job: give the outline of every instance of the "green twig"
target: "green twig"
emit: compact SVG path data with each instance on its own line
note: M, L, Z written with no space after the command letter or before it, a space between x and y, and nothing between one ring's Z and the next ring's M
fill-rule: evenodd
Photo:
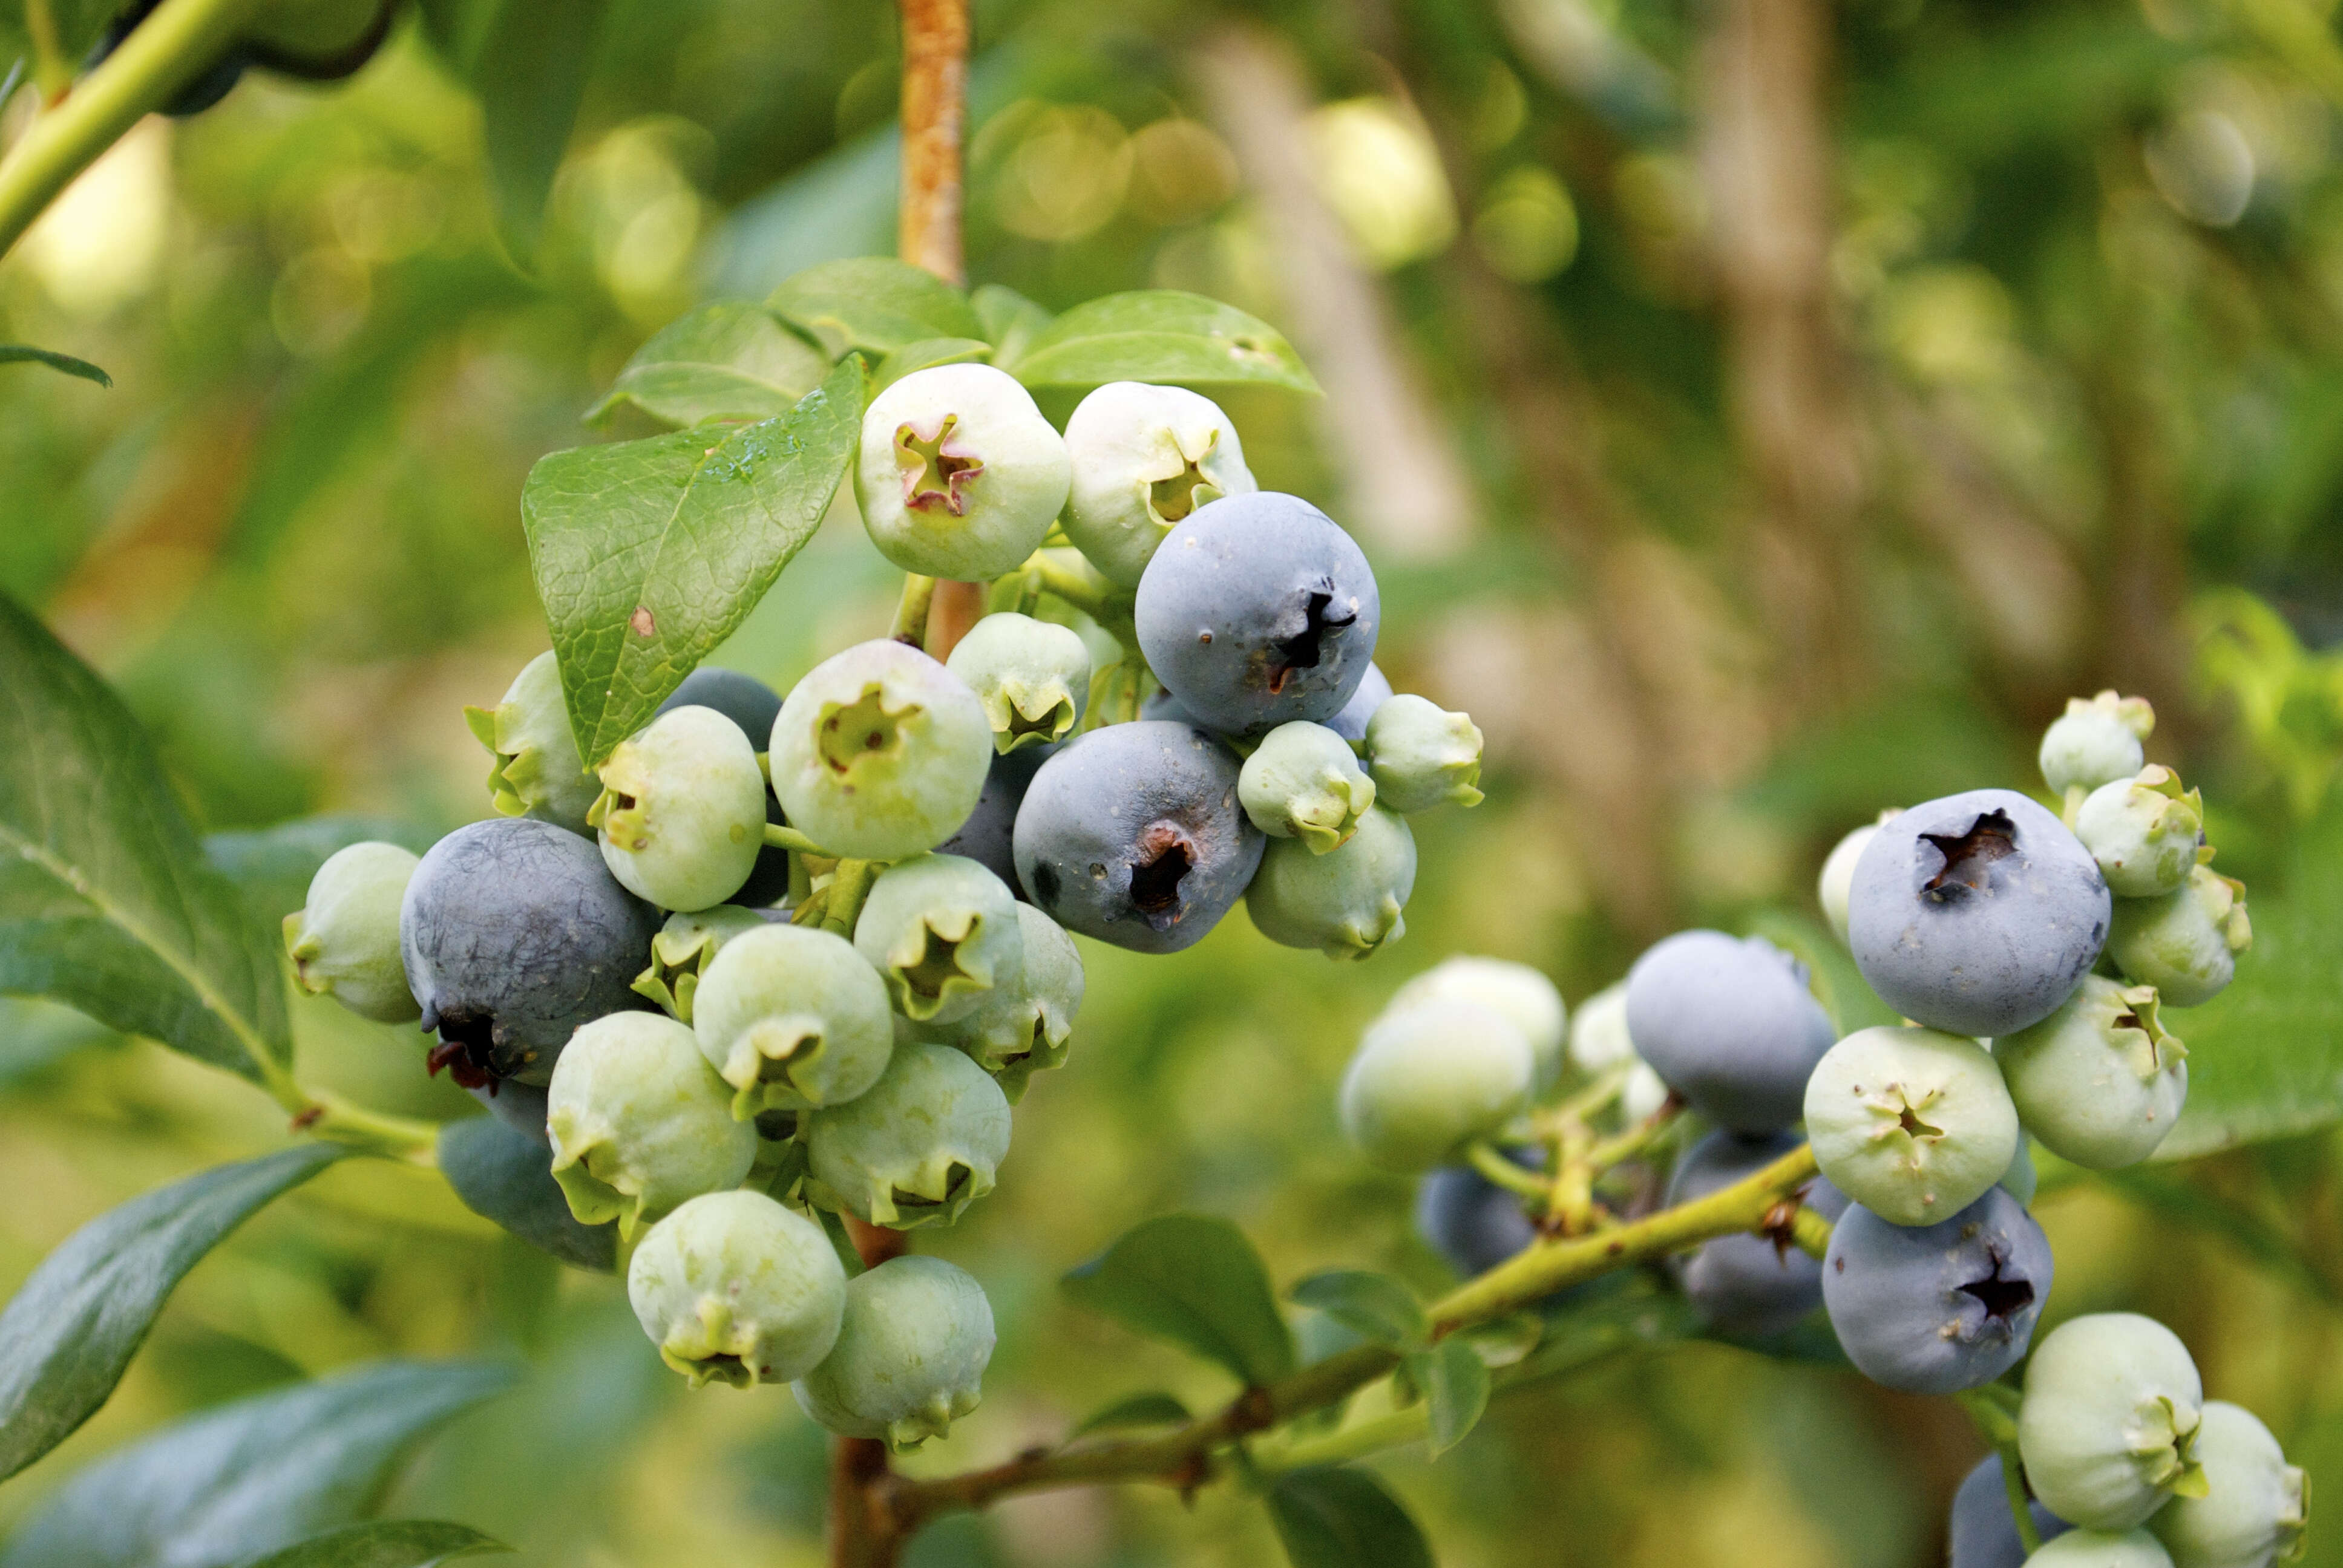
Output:
M890 632L890 638L916 648L923 648L926 641L928 624L937 586L937 578L917 574L907 574Z
M1467 1150L1468 1160L1477 1172L1492 1183L1535 1202L1542 1210L1549 1203L1552 1185L1548 1180L1521 1167L1487 1141L1476 1141Z
M764 830L764 840L767 845L802 854L809 854L830 859L837 859L800 831L783 825L768 823Z
M821 920L821 929L850 939L866 897L880 868L876 862L850 859L839 860L828 888Z
M2019 1537L2029 1555L2043 1543L2032 1515L2018 1448L2016 1412L2017 1392L2002 1384L1990 1383L1979 1388L1957 1392L1954 1396L1999 1456L2006 1492Z

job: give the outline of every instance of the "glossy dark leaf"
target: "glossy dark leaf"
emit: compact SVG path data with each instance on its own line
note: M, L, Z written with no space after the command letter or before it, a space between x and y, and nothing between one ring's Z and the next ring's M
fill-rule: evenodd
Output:
M0 344L0 364L32 363L43 365L73 377L94 382L110 389L114 384L111 376L101 367L88 361L58 352L19 344Z
M1356 1468L1312 1468L1294 1472L1280 1478L1269 1490L1267 1500L1274 1526L1292 1568L1435 1568L1431 1549L1414 1521L1371 1473Z
M1313 394L1320 389L1288 341L1273 328L1242 311L1201 296L1168 289L1110 295L1070 309L1036 334L1012 362L1002 357L1003 366L1028 386L1088 387L1122 379L1204 385L1241 383L1266 384Z
M1260 1258L1242 1232L1225 1220L1178 1213L1143 1222L1117 1240L1103 1254L1065 1275L1064 1288L1076 1302L1144 1334L1172 1342L1216 1362L1248 1384L1264 1384L1293 1370L1292 1338L1276 1306Z
M1289 1290L1289 1298L1298 1303L1321 1311L1349 1327L1367 1341L1393 1348L1405 1348L1422 1343L1429 1331L1429 1322L1419 1302L1404 1283L1389 1276L1361 1271L1329 1271L1307 1278Z
M460 1200L471 1210L563 1261L583 1269L608 1271L615 1266L616 1221L590 1227L578 1222L550 1170L551 1155L548 1146L492 1116L468 1118L442 1127L437 1141L438 1166Z
M857 347L882 355L922 339L981 337L983 327L964 294L922 269L889 257L865 257L822 263L790 276L766 301L779 317L817 338L834 356Z
M1077 1436L1100 1431L1177 1425L1192 1419L1185 1404L1166 1392L1151 1392L1129 1396L1097 1412L1080 1423L1071 1435Z
M400 1520L370 1522L331 1531L253 1561L246 1568L430 1568L458 1558L512 1551L508 1545L468 1526L441 1521Z
M830 369L830 359L758 305L730 301L709 304L685 315L648 339L623 367L610 393L584 416L588 422L600 420L622 405L631 404L653 419L682 428L711 420L753 421L782 416L822 380Z

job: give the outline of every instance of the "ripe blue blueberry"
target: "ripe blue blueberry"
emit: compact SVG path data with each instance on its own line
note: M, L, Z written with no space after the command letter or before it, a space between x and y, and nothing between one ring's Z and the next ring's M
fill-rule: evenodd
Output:
M953 364L915 371L880 391L864 414L854 485L866 529L883 556L906 572L970 581L989 580L1016 569L1039 546L1070 494L1071 465L1065 444L1021 386L1005 372L981 364Z
M1292 496L1265 492L1213 501L1176 527L1157 551L1137 589L1134 612L1137 636L1150 668L1187 710L1222 732L1255 737L1292 719L1323 722L1341 712L1365 678L1380 624L1380 598L1366 559L1347 534L1314 508Z
M2155 987L2165 1005L2186 1008L2203 1004L2224 990L2234 976L2236 958L2251 947L2252 934L2243 884L2199 865L2176 890L2160 898L2117 900L2107 953L2127 979Z
M749 1171L758 1146L755 1128L731 1116L732 1092L704 1059L692 1029L659 1013L633 1012L612 1015L581 1028L558 1062L548 1091L547 1128L553 1152L552 1170L579 1221L592 1225L616 1217L625 1239L694 1196L738 1185Z
M1635 1050L1691 1106L1720 1127L1753 1135L1775 1131L1797 1121L1809 1075L1836 1036L1830 1019L1807 989L1805 971L1791 957L1760 938L1738 939L1711 930L1675 933L1646 950L1631 969L1626 984L1626 1025Z
M818 665L790 693L772 730L769 758L772 786L790 822L832 854L870 859L897 859L938 846L965 821L978 803L995 748L982 703L968 687L926 654L889 638L858 644Z
M2093 1170L2110 1170L2145 1161L2169 1132L2186 1101L2188 1081L2183 1041L2163 1030L2155 988L2122 985L2095 973L2056 1011L2028 1029L1993 1040L1993 1053L2026 1129L2055 1153Z
M1492 1009L1453 997L1446 997L1386 1013L1370 1025L1343 1074L1337 1107L1345 1135L1370 1162L1392 1171L1420 1174L1446 1161L1465 1143L1494 1131L1524 1105L1536 1071L1532 1049L1513 1024Z
M2045 780L2055 793L2065 797L2074 790L2091 791L2109 783L2137 775L2144 762L2141 743L2152 731L2156 719L2147 699L2119 698L2114 690L2104 690L2092 699L2070 699L2063 716L2047 728L2038 754Z
M701 1051L731 1091L731 1111L736 1120L748 1121L767 1111L803 1111L850 1101L877 1082L892 1053L894 1035L885 984L846 939L813 928L760 922L759 928L735 938L717 952L698 989L693 1026Z
M1368 724L1383 703L1394 696L1392 685L1380 668L1371 661L1364 676L1343 708L1324 723L1346 741L1357 744L1365 741Z
M1091 675L1090 653L1081 636L1071 628L1012 612L998 612L980 618L950 653L946 668L974 692L986 711L997 753L1043 747L1064 739L1077 729L1087 704Z
M793 1390L802 1409L823 1426L846 1436L884 1440L896 1452L907 1452L947 1432L952 1422L973 1412L981 1401L981 1379L997 1341L992 1312L980 1283L966 1271L942 1259L908 1254L883 1262L847 1282L841 1330L830 1354L799 1379Z
M1105 577L1125 587L1135 587L1164 537L1196 509L1222 497L1256 491L1234 426L1212 401L1185 388L1125 381L1105 384L1085 397L1066 423L1065 443L1071 464L1071 485L1064 522L1067 536Z
M632 990L682 1022L692 1023L694 998L709 965L723 944L735 937L768 925L766 918L754 910L733 904L720 904L703 910L678 912L669 916L650 944L650 963L633 981Z
M1761 1339L1787 1332L1824 1301L1821 1267L1808 1253L1770 1236L1742 1234L1714 1239L1672 1260L1671 1267L1688 1301L1711 1329L1734 1338ZM1758 1171L1798 1147L1799 1140L1787 1132L1749 1137L1717 1131L1700 1141L1678 1161L1665 1192L1668 1207L1697 1200ZM1802 1202L1834 1221L1847 1211L1847 1200L1820 1177L1804 1193Z
M408 883L400 910L400 946L408 989L422 1009L422 1027L438 1035L432 1070L447 1066L458 1083L472 1088L508 1077L541 1086L549 1081L557 1056L578 1027L607 1014L647 1005L629 989L649 949L658 917L611 877L594 842L549 823L502 818L472 824L446 836L425 855Z
M803 1376L823 1362L839 1340L849 1291L841 1262L820 1225L760 1192L736 1190L695 1197L655 1225L634 1252L628 1271L628 1295L639 1322L667 1363L699 1387L717 1379L740 1389Z
M973 859L928 853L889 867L872 884L855 927L854 947L882 977L895 1010L918 1024L946 1024L969 1015L994 992L1014 990L1022 976L1022 947L1014 899L1001 879Z
M2209 1489L2204 1469L2195 1453L2203 1402L2199 1374L2185 1345L2165 1326L2139 1314L2104 1312L2071 1319L2048 1333L2029 1360L2017 1425L2020 1452L2032 1490L2056 1514L2081 1528L2114 1532L2129 1530L2145 1522L2176 1495L2204 1497Z
M2177 773L2152 764L2135 777L2103 786L2086 797L2075 817L2075 833L2092 853L2112 891L2118 898L2154 898L2177 890L2208 851L2203 849L2203 809L2200 792L2183 789Z
M1393 996L1388 1009L1394 1011L1452 996L1487 1007L1513 1022L1530 1046L1537 1065L1537 1081L1540 1088L1559 1080L1564 1063L1565 1010L1560 992L1546 976L1527 965L1493 958L1458 954L1410 979Z
M540 1116L535 1132L517 1128L497 1116L469 1118L443 1125L436 1143L437 1167L461 1201L469 1209L556 1257L577 1267L608 1271L614 1265L616 1233L612 1224L583 1225L571 1214L560 1187L548 1169L548 1148ZM499 1101L529 1093L523 1086L508 1085Z
M1011 1118L1005 1094L990 1076L960 1050L912 1040L899 1040L884 1074L873 1088L846 1104L813 1111L803 1119L809 1165L808 1191L817 1202L854 1214L870 1223L900 1229L952 1224L968 1205L992 1191L999 1163L1009 1150Z
M1238 799L1239 763L1230 752L1201 729L1173 722L1142 720L1093 730L1063 748L1035 774L1019 812L1013 840L1019 882L1037 905L1069 930L1132 950L1161 953L1181 950L1200 940L1242 896L1261 862L1264 838L1244 817Z
M1446 1261L1458 1276L1468 1279L1489 1271L1526 1249L1537 1240L1536 1228L1523 1212L1519 1196L1492 1182L1471 1166L1445 1166L1429 1172L1419 1181L1413 1220L1418 1235Z
M1247 910L1257 929L1272 940L1290 947L1315 948L1333 959L1363 959L1404 934L1403 908L1413 890L1417 857L1412 832L1398 815L1371 806L1353 834L1337 849L1319 854L1302 839L1271 839L1246 893Z
M2149 1527L2168 1551L2177 1568L2260 1568L2300 1556L2308 1523L2308 1487L2304 1470L2288 1464L2278 1441L2257 1417L2238 1405L2213 1400L2204 1405L2196 1447L2209 1488L2205 1497L2177 1496L2152 1517Z
M328 994L354 1012L377 1021L396 1023L417 1020L422 1010L407 987L399 944L400 910L407 887L420 860L404 847L384 842L360 842L337 850L322 863L309 884L305 907L283 919L283 938L299 988L311 994Z
M1833 1047L1815 1069L1805 1092L1805 1116L1814 1152L1824 1173L1853 1200L1894 1224L1926 1226L1966 1209L1994 1186L2010 1167L2020 1138L2018 1118L1992 1056L1973 1040L1920 1028L1874 1027L1850 1035Z
M657 710L655 717L687 705L714 709L739 726L757 753L767 751L782 699L761 680L738 671L703 665L691 672ZM779 903L788 896L789 870L788 851L769 845L762 849L747 881L726 901L749 908L765 908ZM769 783L765 792L767 822L780 825L785 818Z
M992 1075L1012 1105L1021 1100L1033 1073L1063 1064L1085 989L1085 970L1071 936L1031 903L1015 907L1021 945L1021 973L1014 984L996 988L970 1013L948 1024L914 1026L920 1037L960 1048Z
M488 780L495 808L502 814L551 821L582 834L591 832L585 819L601 787L582 761L575 742L555 654L548 651L525 665L498 708L467 707L466 723L493 758Z
M1054 746L1038 746L994 755L976 806L951 836L937 846L938 852L963 857L983 864L1021 897L1013 849L1015 820L1031 779L1041 765L1061 748Z
M1369 769L1386 809L1413 814L1449 802L1470 808L1484 799L1479 786L1483 736L1466 714L1444 711L1423 697L1401 694L1380 703L1368 725L1365 741Z
M1943 1394L1977 1386L1996 1378L2023 1357L2054 1277L2048 1240L2016 1197L1996 1185L1963 1211L1931 1225L1910 1227L1891 1223L1860 1206L1850 1207L1835 1225L1822 1271L1822 1292L1838 1343L1859 1371L1885 1386L1913 1393Z
M2016 791L1982 789L1923 803L1884 823L1857 862L1849 900L1850 949L1866 981L1888 1005L1920 1024L1956 1034L1995 1037L2021 1030L2054 1011L2090 969L2107 936L2111 900L2107 885L2089 852L2054 815Z
M1999 1453L1990 1453L1967 1473L1955 1494L1948 1523L1949 1550L1946 1568L2023 1568L2028 1553L2014 1521ZM2029 1500L2028 1507L2037 1533L2046 1543L2070 1528L2037 1501Z
M1272 839L1300 839L1313 853L1325 854L1349 839L1375 799L1376 788L1347 742L1327 726L1296 720L1271 730L1245 760L1240 774L1239 798L1252 824Z

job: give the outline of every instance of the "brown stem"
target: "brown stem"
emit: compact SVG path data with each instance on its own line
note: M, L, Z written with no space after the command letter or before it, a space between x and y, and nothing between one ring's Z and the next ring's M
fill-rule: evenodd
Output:
M879 1440L842 1437L834 1438L826 1515L831 1568L891 1568L913 1527L903 1523L890 1503L896 1480L891 1471L886 1444ZM909 1238L901 1231L870 1224L850 1214L842 1219L866 1269L873 1267L906 1252Z

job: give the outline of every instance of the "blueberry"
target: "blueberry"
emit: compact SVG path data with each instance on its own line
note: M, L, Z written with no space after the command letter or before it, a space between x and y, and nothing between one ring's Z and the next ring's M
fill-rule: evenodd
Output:
M1623 980L1582 1000L1569 1022L1566 1052L1569 1063L1588 1075L1599 1074L1621 1064L1640 1060L1626 1024L1627 985Z
M792 1391L807 1414L831 1431L851 1437L885 1440L893 1451L907 1452L947 1432L952 1421L971 1413L981 1402L981 1379L996 1343L993 1313L976 1279L950 1262L932 1257L908 1255L889 1260L847 1282L842 1325L834 1349L818 1366L802 1374Z
M854 486L867 531L883 556L906 572L970 581L989 580L1016 569L1036 549L1068 498L1071 470L1065 443L1017 380L990 365L954 364L914 371L879 392L864 413Z
M1833 1047L1813 1071L1805 1097L1805 1117L1814 1152L1823 1173L1853 1200L1895 1225L1924 1226L1966 1209L1995 1185L2012 1164L2020 1137L2017 1117L1993 1057L1973 1040L1918 1028L1874 1027L1855 1032Z
M1445 1260L1459 1276L1468 1279L1487 1271L1521 1252L1535 1241L1538 1234L1515 1194L1493 1183L1470 1166L1445 1166L1425 1174L1419 1182L1413 1216L1419 1236Z
M553 1152L552 1170L579 1221L592 1224L617 1218L622 1237L630 1241L642 1227L699 1194L737 1186L747 1175L757 1153L757 1131L731 1115L732 1091L708 1063L692 1029L658 1013L614 1013L580 1029L557 1065L548 1092L547 1127Z
M971 1014L993 993L1015 989L1022 976L1022 944L1015 901L1001 880L973 859L930 853L897 863L873 881L854 929L854 948L881 975L895 1010L916 1023L947 1024Z
M1379 667L1371 661L1364 676L1348 701L1326 724L1346 741L1356 744L1365 741L1368 725L1380 707L1393 695L1393 686Z
M1381 600L1365 558L1347 534L1314 508L1290 495L1259 493L1213 501L1177 526L1157 551L1137 589L1134 615L1138 638L1150 668L1187 710L1223 732L1255 737L1292 719L1323 722L1340 713L1364 679L1379 630Z
M1296 720L1271 730L1245 760L1240 774L1239 798L1252 824L1272 839L1300 839L1313 853L1325 854L1348 840L1376 798L1376 784L1364 773L1350 746L1330 728Z
M950 653L946 668L974 692L986 711L997 753L1004 753L1061 742L1079 726L1087 703L1091 674L1090 653L1081 636L1069 628L1011 612L1000 612L980 618Z
M1021 972L1014 985L995 988L972 1012L949 1024L918 1026L921 1037L959 1048L993 1076L1011 1105L1021 1101L1034 1072L1063 1065L1085 990L1085 970L1071 936L1030 903L1016 907L1021 950Z
M1393 996L1389 1009L1395 1011L1423 1002L1452 996L1488 1007L1513 1023L1529 1044L1537 1065L1537 1083L1542 1087L1558 1080L1562 1070L1565 1030L1565 1010L1560 992L1547 977L1530 966L1494 958L1459 954L1446 959L1404 983Z
M1801 965L1761 938L1738 939L1714 930L1692 930L1664 939L1638 959L1627 977L1626 1024L1636 1052L1692 1107L1722 1128L1755 1135L1777 1131L1797 1121L1809 1074L1835 1038L1830 1018L1810 993Z
M805 1111L853 1099L878 1081L892 1053L894 1035L885 984L850 943L835 934L809 928L763 923L726 944L710 963L698 992L693 1026L701 1051L731 1091L732 1115L747 1121L768 1111Z
M1807 1253L1768 1236L1743 1234L1714 1239L1673 1260L1671 1266L1688 1301L1711 1329L1735 1339L1764 1339L1786 1332L1824 1302L1820 1265ZM1758 1171L1796 1148L1800 1141L1786 1132L1748 1138L1719 1131L1703 1139L1679 1160L1670 1180L1664 1202L1670 1207L1701 1198ZM1830 1219L1847 1211L1847 1201L1826 1180L1818 1179L1806 1190L1802 1201Z
M1891 811L1883 813L1878 822L1862 825L1845 835L1827 855L1818 878L1817 897L1826 920L1842 947L1848 943L1848 903L1855 864L1883 823L1896 814Z
M382 842L360 842L337 850L322 863L309 884L305 907L285 917L282 927L284 943L294 966L297 985L310 994L328 994L358 1015L382 1022L412 1022L422 1010L408 989L399 947L399 918L405 890L420 860L401 846Z
M2199 791L2184 789L2177 774L2162 767L2151 764L2136 776L2103 786L2085 798L2075 817L2075 832L2093 855L2114 896L2130 899L2159 897L2179 888L2199 862L2203 840L2203 808Z
M2117 1533L2075 1529L2062 1534L2026 1559L2027 1568L2173 1568L2173 1560L2157 1540L2145 1529Z
M772 731L769 759L772 786L790 822L833 855L894 860L936 847L965 822L980 799L994 749L983 705L968 687L926 654L890 639L859 643L818 665L789 694Z
M2030 1208L2038 1186L2038 1173L2031 1156L2029 1140L2021 1132L2010 1165L1997 1181L1996 1185L2018 1200L2020 1203Z
M2156 988L2165 1005L2186 1008L2203 1004L2224 990L2234 976L2236 957L2251 947L2252 934L2243 884L2197 865L2180 887L2162 898L2117 900L2107 954L2127 978Z
M614 1267L616 1235L613 1225L583 1226L570 1213L561 1189L548 1169L548 1151L540 1114L535 1132L514 1127L498 1116L469 1118L443 1125L437 1140L437 1164L451 1189L468 1208L562 1261L580 1268L608 1271ZM530 1092L520 1086L508 1086L500 1102Z
M1255 927L1272 940L1285 946L1317 949L1332 959L1364 959L1405 933L1402 910L1412 892L1417 866L1413 838L1403 819L1378 808L1369 808L1355 833L1338 848L1318 854L1302 839L1271 839L1246 892L1246 907Z
M2056 1514L2081 1528L2117 1532L2137 1527L2177 1494L2203 1495L2208 1483L2195 1451L2203 1404L2200 1375L2184 1345L2163 1325L2138 1314L2104 1312L2071 1319L2048 1333L2029 1360L2017 1425L2020 1452L2032 1490Z
M697 910L722 902L739 891L759 862L767 817L764 779L750 744L732 722L712 709L688 706L669 710L617 747L598 770L605 788L588 815L612 875L639 896L669 910Z
M1994 1036L2014 1032L2046 1016L2069 995L2096 960L2109 930L2110 894L2092 856L2056 817L2016 792L1983 789L1908 808L1882 827L1857 861L1849 900L1850 947L1864 978L1887 1004L1917 1023L1964 1036Z
M1525 1104L1536 1071L1532 1050L1516 1026L1491 1008L1450 996L1387 1012L1369 1026L1342 1080L1337 1108L1345 1135L1372 1164L1407 1174L1427 1171L1451 1159L1464 1144L1495 1131Z
M1264 838L1243 816L1238 801L1239 764L1212 736L1185 724L1144 720L1092 730L1065 747L1037 771L1019 811L1013 840L1018 879L1035 904L1069 930L1132 950L1161 953L1181 950L1200 940L1242 896L1261 861Z
M507 819L471 824L445 837L424 856L408 884L400 910L400 944L407 985L422 1009L422 1026L440 1037L431 1065L450 1067L457 1082L472 1088L506 1077L541 1086L549 1081L556 1058L577 1028L603 1015L647 1005L630 990L657 929L657 915L612 879L594 842L542 821Z
M548 1089L510 1080L492 1080L466 1089L466 1092L506 1126L522 1133L541 1149L548 1143L546 1127Z
M1210 730L1213 728L1182 706L1177 698L1167 690L1159 688L1148 696L1141 704L1138 716L1139 719L1175 722Z
M2155 721L2152 709L2145 699L2124 699L2106 689L2091 699L2070 699L2063 716L2047 728L2039 750L2039 765L2049 788L2061 797L2077 789L2087 792L2112 782L2137 775L2144 762L2141 742L2152 732Z
M628 1270L628 1295L638 1320L668 1365L689 1377L694 1387L719 1379L738 1388L795 1380L818 1367L840 1338L849 1287L840 1261L820 1225L759 1191L734 1190L695 1197L655 1225L635 1251Z
M1943 1395L1996 1379L2024 1355L2054 1277L2047 1238L2016 1197L1996 1185L1966 1209L1933 1225L1911 1227L1890 1223L1859 1205L1848 1209L1834 1227L1822 1273L1822 1294L1839 1343L1855 1367L1877 1383L1908 1392Z
M2026 1129L2055 1153L2093 1170L2112 1170L2146 1160L2169 1132L2185 1102L2187 1089L2187 1050L2161 1025L2157 992L2148 986L2128 987L2092 974L2056 1012L2028 1029L1995 1040L1992 1051Z
M992 1191L999 1163L1009 1149L1011 1118L1003 1091L970 1057L949 1047L899 1040L885 1073L871 1090L842 1105L820 1109L803 1118L809 1162L808 1191L815 1201L876 1224L899 1229L952 1224L968 1205Z
M993 758L976 805L953 834L937 846L937 851L976 860L998 876L1020 897L1024 897L1016 873L1013 843L1016 818L1035 772L1060 747L1025 747Z
M556 656L548 651L531 660L516 678L500 704L494 709L465 708L467 725L493 758L488 781L494 806L500 813L554 822L583 835L592 832L586 819L602 787L580 758L574 739Z
M650 943L650 963L635 980L631 989L680 1021L691 1024L695 997L705 973L718 950L734 937L765 927L769 922L757 911L729 903L700 910L671 914Z
M1449 802L1470 808L1484 799L1479 786L1483 735L1466 714L1443 711L1424 698L1403 694L1390 698L1378 707L1368 726L1365 740L1370 771L1386 809L1413 814Z
M1956 1490L1949 1516L1947 1568L2023 1568L2028 1554L2016 1528L2008 1498L1999 1453L1989 1453L1972 1469ZM2028 1506L2036 1533L2046 1543L2070 1528L2037 1501L2029 1501Z
M1064 522L1067 536L1104 576L1125 587L1135 587L1166 534L1194 510L1224 496L1251 493L1258 487L1245 464L1238 434L1225 414L1209 399L1185 388L1126 381L1103 384L1081 399L1066 425L1065 443L1071 467L1071 490Z
M2168 1551L2176 1568L2260 1568L2299 1556L2308 1521L2308 1481L2303 1470L2288 1464L2278 1442L2258 1417L2237 1404L2216 1401L2204 1404L2196 1448L2209 1490L2205 1497L2177 1496L2153 1516L2149 1527Z
M655 717L687 705L714 709L739 726L756 752L767 751L781 704L781 698L761 680L731 669L703 666L692 671L658 709ZM769 845L761 850L749 879L726 901L749 908L765 908L782 902L788 896L789 870L788 851ZM778 825L786 819L769 783L766 789L767 821Z

